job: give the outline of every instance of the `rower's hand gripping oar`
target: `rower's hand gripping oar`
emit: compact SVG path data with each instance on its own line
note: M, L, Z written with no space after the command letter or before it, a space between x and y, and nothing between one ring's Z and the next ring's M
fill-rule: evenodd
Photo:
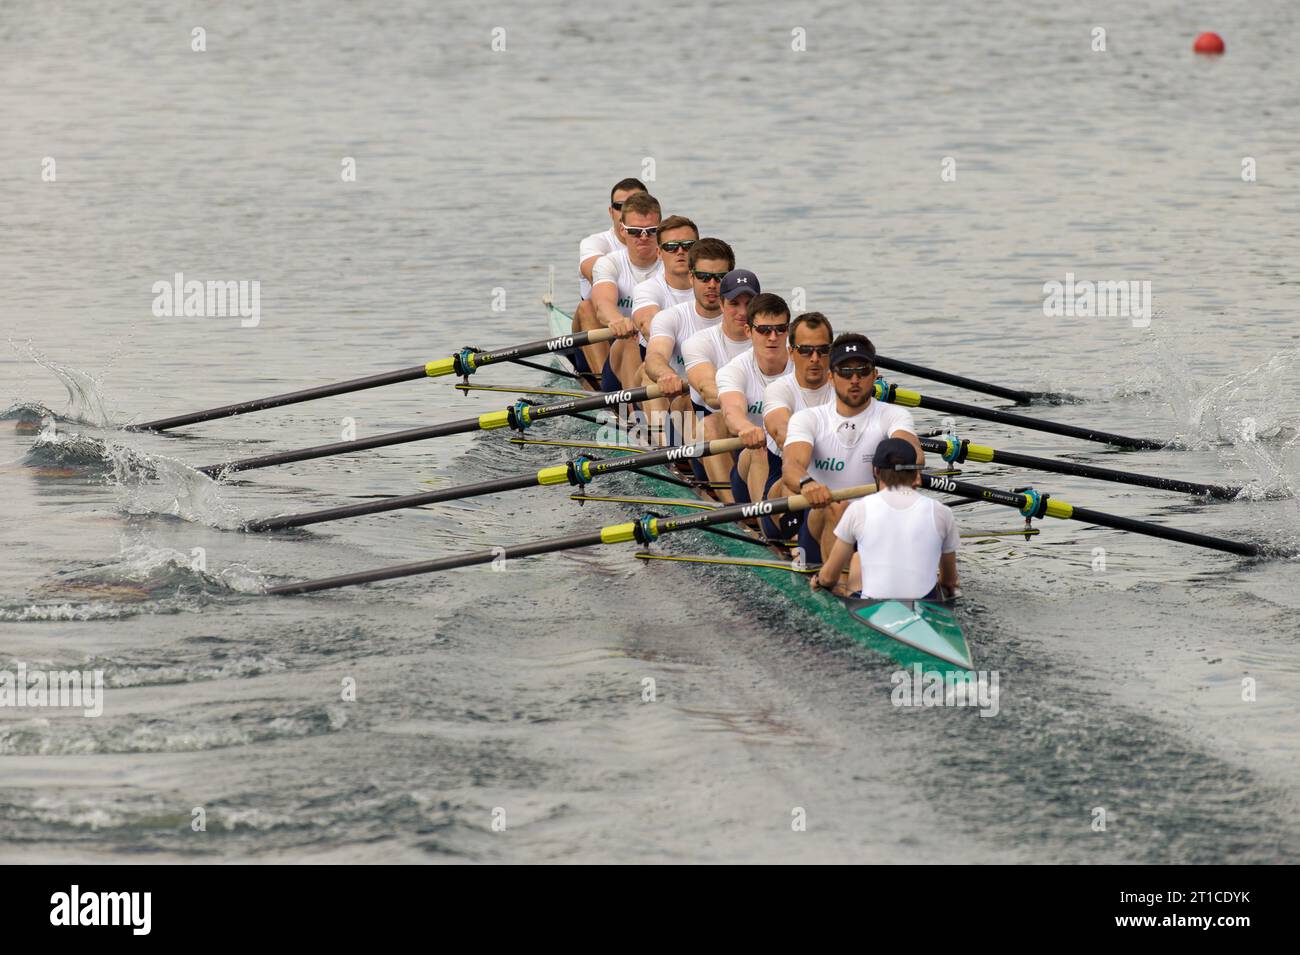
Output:
M457 434L508 427L521 432L536 421L643 401L659 397L661 393L657 384L646 387L614 392L597 393L590 397L536 406L522 399L506 409L442 424L385 433L365 438L333 443L204 466L195 470L215 478L230 473L343 454Z
M437 503L538 486L569 485L581 488L599 476L736 451L741 448L740 438L727 438L645 452L625 457L604 460L581 455L566 463L515 476L479 483L469 484L326 509L253 521L246 525L246 531L264 531L291 528Z
M943 476L921 474L921 486L926 489L1015 508L1028 519L1047 517L1081 522L1250 557L1263 556L1266 552L1264 548L1253 543L1236 541L1075 506L1032 489L1016 492L1009 492L968 483Z
M467 348L450 357L431 361L421 365L268 397L246 401L182 415L125 426L127 431L160 431L196 423L384 386L390 384L423 378L453 375L467 377L479 368L502 362L510 362L536 355L567 352L583 346L611 340L615 335L608 329L597 329L490 351L475 350Z
M875 382L873 396L880 401L910 407L917 407L1002 423L1022 428L1104 443L1128 449L1165 449L1169 443L1143 438L1135 438L1099 430L1075 426L928 396L890 384L882 379Z
M645 545L666 534L764 516L771 516L806 510L810 505L802 494L747 504L737 504L699 513L665 518L648 516L634 521L603 527L591 533L567 536L429 561L390 566L369 571L269 587L266 593L278 595L300 594L490 563L496 560L526 557L599 545L632 542ZM833 501L864 496L876 490L874 485L857 485L832 492Z

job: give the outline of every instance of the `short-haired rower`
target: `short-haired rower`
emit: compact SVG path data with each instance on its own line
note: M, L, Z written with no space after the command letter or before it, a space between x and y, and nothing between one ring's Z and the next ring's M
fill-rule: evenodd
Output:
M695 415L706 416L712 411L703 404L698 393L689 387L685 379L686 371L681 349L684 343L696 333L717 326L722 320L721 278L734 267L734 254L728 244L720 239L707 237L698 241L690 251L688 260L690 280L693 292L691 300L659 311L651 322L642 383L656 383L672 402L671 409L682 421L685 435L671 435L690 442L703 437L694 426Z
M830 379L829 355L834 333L830 322L822 312L808 312L798 316L792 321L788 335L788 349L794 370L769 384L764 395L763 421L767 436L767 460L750 467L746 482L752 499L781 497L796 493L794 489L787 489L783 480L783 450L790 418L797 411L835 401L835 392ZM775 521L768 517L759 518L762 530L769 538L784 540L792 537L802 520L803 511L784 515Z
M624 382L619 376L621 369L631 376L642 360L635 340L620 348L624 340L633 339L638 333L631 319L634 288L663 269L657 246L657 236L662 215L659 201L646 192L631 194L623 203L620 220L626 239L626 247L601 256L593 266L591 301L595 313L585 312L578 323L580 332L605 327L611 329L620 341L615 343L602 369L602 390L611 391L633 386L634 380Z
M728 432L741 440L743 447L729 476L733 498L738 501L760 500L768 470L767 434L763 424L765 391L770 384L794 370L786 343L791 320L789 309L784 299L772 293L763 293L751 299L747 311L747 323L750 331L751 349L733 359L717 372L717 387L720 405ZM751 476L756 480L757 497L753 494L749 483Z
M611 228L589 235L579 243L580 302L575 313L573 328L574 332L597 327L594 323L594 307L590 301L592 268L601 256L625 247L625 240L621 220L622 203L634 192L647 192L645 185L638 179L629 177L621 180L612 188L607 212L612 222ZM582 355L587 368L577 367L578 371L593 371L597 376L608 357L609 345L603 342L582 347Z
M659 225L658 246L663 269L635 287L633 294L632 319L637 328L641 341L646 343L644 351L645 361L650 362L649 350L652 339L652 323L656 316L677 306L688 308L698 300L690 273L693 249L701 241L695 223L685 216L673 215L663 220ZM670 408L670 399L658 398L645 401L641 406L649 423L651 434L660 437L651 439L651 444L667 444L665 430L661 424ZM613 363L615 371L624 382L629 383L625 376L634 370L619 367L633 351L622 344L616 346L619 356ZM645 363L638 362L631 384L645 385L655 381L645 371Z

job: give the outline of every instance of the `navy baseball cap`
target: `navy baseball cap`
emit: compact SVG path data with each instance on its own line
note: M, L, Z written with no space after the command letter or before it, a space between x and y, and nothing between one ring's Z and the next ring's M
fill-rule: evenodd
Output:
M878 444L873 454L872 463L873 467L884 470L906 471L919 469L916 460L916 451L913 445L904 439L891 437L883 440Z
M876 361L875 350L859 341L838 342L833 345L829 357L829 364L832 369L844 361L857 360L870 363L874 368Z
M726 274L721 283L720 294L723 299L730 300L743 293L748 292L756 296L762 292L757 276L751 271L743 269L735 269Z

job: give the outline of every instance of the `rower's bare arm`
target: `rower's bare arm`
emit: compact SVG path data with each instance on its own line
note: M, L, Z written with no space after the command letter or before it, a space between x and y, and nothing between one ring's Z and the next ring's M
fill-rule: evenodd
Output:
M767 413L764 417L764 424L767 431L771 436L778 447L783 447L785 442L789 420L791 416L791 410L787 408L777 408Z
M783 452L782 476L788 488L798 490L799 482L808 474L807 469L810 462L813 448L812 444L801 441L783 445Z
M632 320L622 315L618 308L618 289L616 283L607 281L594 284L590 298L596 310L596 316L600 324L613 330L618 338L626 338L636 333Z
M662 376L672 373L671 363L674 341L671 337L660 335L649 339L645 361L645 370L648 377L653 381L658 381Z
M687 370L687 378L692 387L699 393L703 401L707 406L716 410L720 408L716 386L716 367L710 362L700 362Z
M921 447L919 439L914 433L904 429L899 429L888 435L892 438L900 438L907 441L915 448L917 456L917 463L923 466L925 463L924 449Z
M595 264L601 256L599 255L594 255L585 259L580 262L580 274L589 282L591 281L593 270Z
M718 397L719 403L728 431L733 435L738 435L753 425L748 416L746 399L744 393L737 391L721 392Z
M945 591L952 592L960 586L957 567L956 553L952 552L942 553L939 564L939 584Z
M618 310L618 292L617 285L612 282L602 282L593 286L590 298L596 310L597 317L601 325L608 327L612 321L624 318Z
M820 586L826 589L834 589L839 583L843 572L851 560L856 546L851 542L847 542L837 537L829 555L825 558L819 572L815 575Z
M648 339L650 338L651 328L651 324L654 317L660 310L657 305L647 305L633 312L632 319L634 324L642 335Z

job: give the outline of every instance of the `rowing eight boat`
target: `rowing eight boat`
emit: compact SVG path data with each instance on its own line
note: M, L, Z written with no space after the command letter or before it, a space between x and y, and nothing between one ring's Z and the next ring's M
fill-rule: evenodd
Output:
M795 569L789 548L767 542L751 529L739 524L737 532L749 540L717 537L723 551L733 559L751 557L757 549L766 549L771 561L744 560L744 565L784 595L789 602L857 642L883 654L907 667L917 662L927 667L973 669L970 650L951 603L887 600L852 599L811 591L804 576L817 568ZM557 337L571 333L572 317L548 302L547 315L550 336ZM721 503L709 488L690 478L689 472L677 472L675 478L689 481L697 497L709 506ZM655 490L653 478L637 477L647 487ZM729 563L725 557L716 563Z

